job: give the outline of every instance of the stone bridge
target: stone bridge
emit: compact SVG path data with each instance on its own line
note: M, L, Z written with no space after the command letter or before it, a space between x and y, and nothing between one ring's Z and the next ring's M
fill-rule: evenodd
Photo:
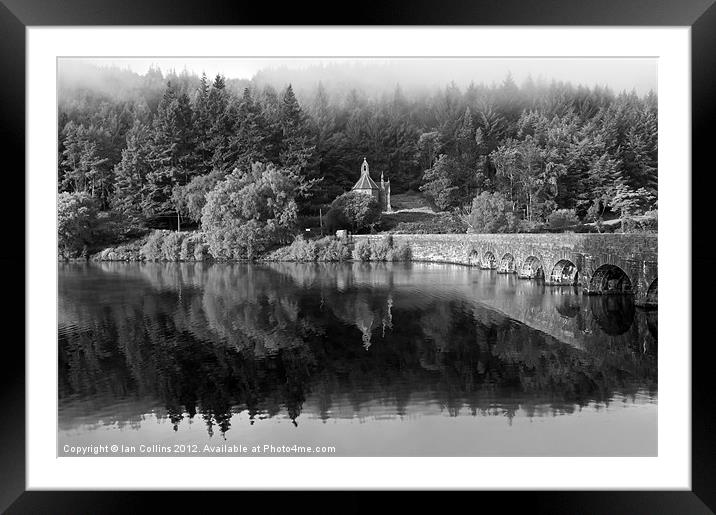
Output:
M462 264L495 270L499 273L514 273L520 278L542 280L549 285L569 285L580 286L584 294L633 294L636 305L656 307L658 294L657 273L657 234L602 234L560 233L549 234L393 234L395 244L405 242L410 245L414 261L424 261ZM382 235L354 236L354 238L382 238Z

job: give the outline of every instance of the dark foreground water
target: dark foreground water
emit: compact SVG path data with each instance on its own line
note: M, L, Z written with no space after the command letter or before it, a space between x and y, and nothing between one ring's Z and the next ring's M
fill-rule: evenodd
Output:
M636 310L630 300L622 297L586 297L573 288L557 287L457 265L423 264L140 264L106 263L59 265L59 455L227 455L510 456L657 455L657 313Z

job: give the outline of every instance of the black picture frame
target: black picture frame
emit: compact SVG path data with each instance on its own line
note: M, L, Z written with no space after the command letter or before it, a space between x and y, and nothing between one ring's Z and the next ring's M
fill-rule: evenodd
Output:
M481 502L501 502L513 509L517 503L526 509L552 513L713 513L716 509L716 405L710 373L710 344L706 296L710 293L708 272L716 269L716 259L708 251L710 229L708 196L715 190L712 151L716 113L716 10L713 0L548 0L528 2L522 0L437 2L424 0L405 3L394 0L377 2L363 1L339 21L336 5L300 4L283 7L267 3L200 2L160 0L63 0L0 0L0 59L3 85L0 89L1 156L17 158L7 169L5 190L18 204L11 212L6 201L6 216L15 215L5 228L6 241L13 243L0 257L4 269L11 271L5 281L12 299L4 311L7 331L4 346L6 363L0 374L0 402L6 418L0 425L0 510L9 513L126 513L150 506L148 499L167 494L142 492L25 492L25 357L23 325L16 337L9 337L10 322L25 318L24 276L33 272L25 267L25 227L16 214L24 212L25 178L16 171L25 168L25 30L27 26L100 25L359 25L422 25L691 26L692 104L692 233L691 261L693 273L701 282L700 288L692 285L692 485L692 491L488 492L477 493ZM192 502L212 506L234 494L171 492L171 505L187 509ZM349 494L349 499L331 500L332 494L322 493L322 506L345 506L344 511L362 511L382 501L370 495ZM297 506L308 493L296 491L288 502ZM423 494L410 495L410 502L427 508ZM259 494L242 492L242 503ZM663 342L688 346L691 342Z

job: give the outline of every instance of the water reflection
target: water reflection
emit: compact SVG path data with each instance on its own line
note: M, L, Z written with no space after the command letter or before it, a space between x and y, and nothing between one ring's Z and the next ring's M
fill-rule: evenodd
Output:
M228 433L237 414L245 414L250 425L261 419L286 417L296 426L305 417L327 420L361 417L398 417L442 411L450 415L502 415L510 419L520 410L530 417L571 413L593 403L609 404L617 395L632 398L657 395L656 315L636 310L628 299L614 296L586 297L571 287L551 287L505 275L458 266L422 264L273 264L269 265L149 264L102 263L89 265L61 264L59 290L59 413L61 429L116 424L140 428L142 417L150 412L169 421L175 430L187 422L201 419L209 435Z

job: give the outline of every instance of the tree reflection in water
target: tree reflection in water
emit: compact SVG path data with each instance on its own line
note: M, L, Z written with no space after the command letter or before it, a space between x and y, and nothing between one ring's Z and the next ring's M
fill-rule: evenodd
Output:
M124 400L128 413L114 413L114 419L139 420L142 399L158 399L175 429L186 418L202 418L210 435L229 431L232 414L245 411L251 420L286 415L296 424L303 411L323 419L359 415L364 406L377 402L387 406L394 417L418 412L428 403L437 403L453 417L461 413L513 415L520 408L535 417L548 405L548 413L570 413L591 402L608 402L616 394L633 395L642 390L657 394L656 316L635 309L628 299L613 296L585 297L571 287L547 288L509 276L464 267L409 264L140 264L106 263L99 265L60 265L59 389L61 425L79 414L98 420L96 404Z

